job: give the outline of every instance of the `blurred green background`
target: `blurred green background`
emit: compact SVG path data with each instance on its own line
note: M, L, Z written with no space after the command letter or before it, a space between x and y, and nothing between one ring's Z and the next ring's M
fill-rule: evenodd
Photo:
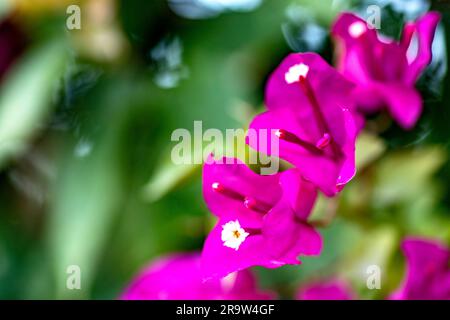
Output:
M337 199L320 198L312 219L327 221L328 225L320 230L324 237L324 250L319 258L305 258L302 266L268 270L254 267L264 287L277 290L282 298L291 298L301 283L333 277L346 279L362 299L379 299L398 286L404 272L404 260L399 249L400 240L406 235L420 235L450 242L450 127L450 80L447 73L450 18L449 1L428 1L236 0L227 5L215 0L116 0L67 1L63 0L0 0L0 68L0 119L0 299L116 299L133 276L154 258L167 253L200 250L213 221L201 197L201 166L175 166L170 160L172 130L179 128L193 129L193 120L203 120L203 128L245 128L252 116L263 109L264 86L270 72L292 51L316 51L331 63L333 46L328 33L330 24L340 11L351 10L367 16L367 6L377 3L382 9L381 27L385 34L397 37L405 20L413 19L430 9L442 11L443 17L434 42L434 60L417 84L425 100L425 111L416 128L408 132L402 131L384 114L371 118L357 145L358 174ZM382 290L368 290L366 286L366 267L375 264L382 268ZM81 8L81 30L68 30L66 8L75 3ZM81 290L66 289L67 268L70 264L81 267Z

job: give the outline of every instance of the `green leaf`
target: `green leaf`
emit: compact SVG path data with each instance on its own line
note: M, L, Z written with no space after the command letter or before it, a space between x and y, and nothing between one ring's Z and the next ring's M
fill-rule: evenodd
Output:
M54 40L28 53L11 72L0 92L0 169L4 166L10 159L23 153L26 149L30 140L44 122L52 107L52 101L57 90L68 60L68 52L63 41Z
M356 166L358 170L364 168L380 157L386 150L386 146L383 140L377 136L366 132L362 132L358 137L356 144Z
M338 0L323 0L319 1L313 0L297 0L296 3L304 8L304 10L320 21L322 23L326 25L330 24L339 12L344 10L349 9L349 5L348 1Z
M382 161L377 168L374 193L374 199L378 206L388 205L410 200L413 201L419 197L428 189L431 178L444 163L447 157L444 151L439 147L428 147L420 149L409 150L393 153Z
M0 20L1 20L6 16L8 15L11 10L12 6L12 2L9 0L4 0L0 1Z
M61 171L54 187L48 230L48 244L52 259L52 264L55 280L57 298L87 298L91 297L92 284L97 274L97 267L110 235L112 226L123 205L124 184L121 163L121 151L123 134L127 118L126 113L129 109L125 97L129 97L128 87L114 84L106 88L101 95L88 96L84 103L92 109L96 107L100 110L98 117L103 120L91 125L96 128L101 128L98 134L91 138L92 150L86 155L81 156L74 151L76 143L69 143L59 167ZM74 265L81 269L81 290L69 290L66 285L68 277L67 268Z
M385 293L389 279L386 279L387 275L387 270L391 257L398 248L398 234L394 228L387 226L381 226L371 230L366 230L361 234L359 238L354 237L351 245L349 245L347 253L343 256L340 264L338 268L339 274L352 281L354 285L360 289L361 293L367 297L373 295L381 295ZM369 275L368 271L370 266L376 266L380 268L381 274L381 290L370 290L367 286L367 280Z
M114 149L108 142L109 146L101 145L99 149L86 158L70 157L66 162L60 179L57 183L54 196L55 200L51 214L49 230L50 249L53 257L53 269L56 281L56 297L61 298L88 298L93 280L95 276L95 269L102 251L114 217L117 212L116 208L120 205L121 194L120 183ZM67 276L67 268L72 265L80 266L81 274L81 290L69 290L66 286Z
M200 170L200 165L188 164L180 164L178 165L174 164L169 160L159 167L157 167L156 173L144 187L143 191L143 195L146 200L152 202L156 201L160 199L168 193L179 185L185 180L193 174L196 170Z

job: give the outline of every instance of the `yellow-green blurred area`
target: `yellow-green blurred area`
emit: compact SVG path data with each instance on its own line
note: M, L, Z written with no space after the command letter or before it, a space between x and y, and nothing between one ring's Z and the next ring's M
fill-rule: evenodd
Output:
M171 162L171 133L178 128L192 129L194 120L203 120L203 128L245 128L252 116L263 109L264 86L268 76L285 55L293 51L316 51L332 63L332 43L329 37L329 25L340 11L351 10L367 15L367 6L377 4L382 9L381 32L397 38L404 21L413 19L431 8L444 14L434 42L434 60L417 84L425 102L424 113L414 130L404 132L383 114L371 118L357 145L358 174L337 199L321 198L312 218L323 223L324 250L320 257L303 259L303 265L269 270L255 268L264 287L277 290L282 298L293 298L293 293L303 282L338 277L348 280L361 298L380 299L397 286L404 273L404 259L398 246L405 235L418 235L450 242L450 80L447 74L450 19L449 1L428 1L248 0L221 1L215 0L71 0L0 0L0 65L4 70L0 77L0 299L66 298L116 299L132 276L154 258L166 253L199 250L214 221L202 199L200 165L177 166ZM366 286L366 270L368 265L379 265L382 271L382 290L369 290ZM81 267L81 290L70 290L66 288L67 269L71 264ZM68 30L67 21L72 15L70 5L78 5L81 13L81 29Z

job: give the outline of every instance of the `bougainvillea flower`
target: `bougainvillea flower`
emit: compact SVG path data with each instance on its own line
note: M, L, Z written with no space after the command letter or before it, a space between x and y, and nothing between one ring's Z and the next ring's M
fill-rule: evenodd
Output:
M321 237L306 221L314 205L317 194L315 187L310 183L301 178L298 170L294 169L273 175L260 175L255 173L244 164L236 159L233 165L225 158L218 160L210 158L204 166L203 173L203 194L208 207L219 219L218 223L213 229L207 238L202 252L202 267L205 279L225 276L230 273L253 266L262 266L270 268L275 268L287 264L299 264L298 255L318 255L321 250Z
M407 263L407 273L401 288L394 293L391 297L392 299L411 300L450 300L450 250L442 244L428 240L413 238L409 238L404 241L402 245L402 249L406 257Z
M125 291L121 298L127 300L241 300L255 300L270 299L276 296L270 292L264 292L257 288L256 279L250 271L246 270L234 273L222 279L212 279L208 281L203 281L200 271L200 254L196 253L187 253L183 254L175 254L160 259L154 262L140 273L132 282Z
M280 157L294 165L305 179L313 183L327 195L332 196L339 192L346 183L352 179L355 174L355 142L358 130L361 126L361 120L357 116L351 94L354 86L323 60L319 55L312 53L290 54L281 64L270 77L266 91L266 104L269 110L255 117L250 126L247 142L251 147L261 152ZM278 142L278 148L273 147L274 141ZM257 136L256 140L250 134Z
M354 300L354 295L353 293L346 283L338 280L332 280L326 282L312 283L305 286L300 289L297 295L297 300Z
M354 94L358 106L362 111L371 113L386 108L391 115L400 125L406 129L413 127L417 121L422 111L422 99L414 85L423 70L430 62L432 58L432 44L436 27L440 19L439 12L429 12L415 22L407 23L404 27L401 40L397 41L377 35L377 30L369 28L364 20L351 13L344 13L339 16L332 27L332 33L337 43L337 69L350 80L357 84Z

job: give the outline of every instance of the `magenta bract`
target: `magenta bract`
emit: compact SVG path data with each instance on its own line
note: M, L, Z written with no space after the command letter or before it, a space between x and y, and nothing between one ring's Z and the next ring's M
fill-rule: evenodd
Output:
M355 174L355 142L357 134L362 125L361 119L356 116L355 108L351 93L354 86L330 66L318 55L312 53L290 54L275 71L271 76L266 89L266 103L269 111L256 116L250 125L252 132L265 133L259 135L259 139L251 139L247 136L247 142L252 148L281 158L293 164L304 178L315 185L328 196L332 196L339 192L347 182L351 180ZM270 143L278 138L279 148L273 148Z
M169 255L154 262L144 270L136 277L125 291L121 298L125 300L216 300L220 299L229 300L251 300L270 299L276 296L270 292L264 292L257 288L256 279L250 271L246 270L234 273L223 279L213 279L209 281L203 281L200 271L200 254L195 253Z
M407 238L401 246L406 257L407 267L406 276L402 285L391 297L391 299L414 300L450 300L450 250L446 247L438 242L416 238Z
M399 42L378 35L376 30L369 27L364 20L351 13L344 13L339 16L332 27L332 33L337 43L337 69L357 86L353 94L361 111L372 113L385 107L397 122L406 129L412 128L418 120L422 110L422 99L414 85L424 68L430 63L432 56L432 44L436 27L440 19L439 12L429 12L415 22L407 23L403 30L402 37Z
M206 240L202 255L202 270L205 278L222 277L232 272L254 266L261 266L273 268L288 264L299 264L298 255L316 255L320 253L321 247L321 239L319 235L306 221L314 204L318 192L313 185L302 178L297 170L293 169L278 174L266 176L256 174L244 164L236 160L236 164L226 164L226 160L210 161L203 168L203 194L208 207L219 219L218 223L213 229Z
M354 295L347 284L342 281L338 280L329 280L331 281L313 283L303 286L299 291L296 298L299 300L350 300L354 299Z

